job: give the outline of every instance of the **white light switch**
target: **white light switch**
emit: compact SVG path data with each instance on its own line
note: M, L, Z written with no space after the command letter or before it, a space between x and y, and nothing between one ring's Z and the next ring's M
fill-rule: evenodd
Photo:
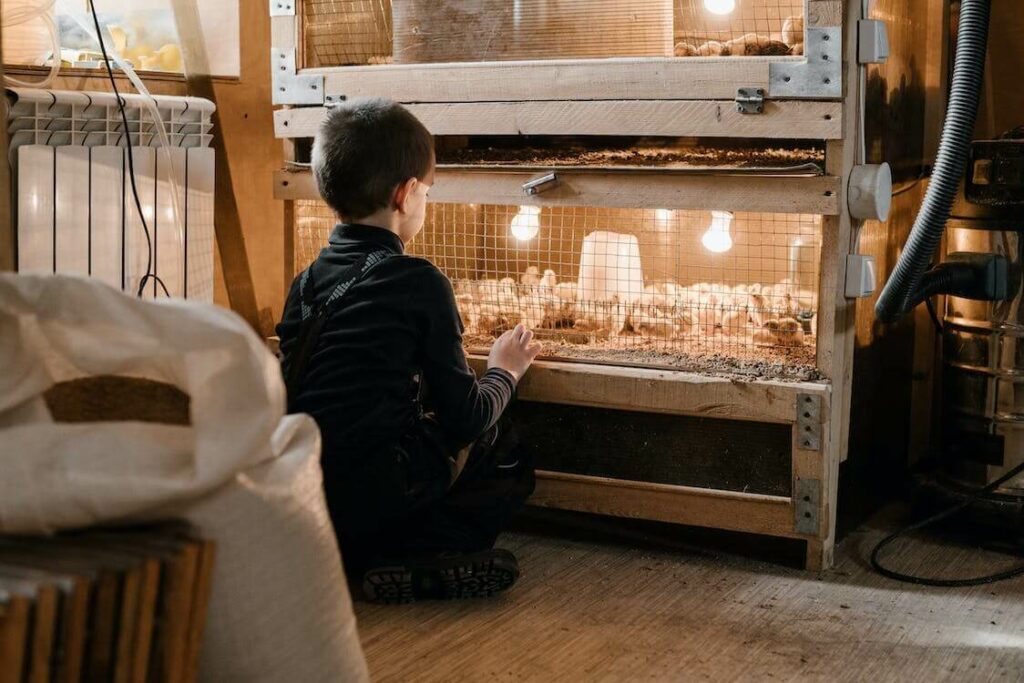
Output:
M845 291L845 297L853 299L867 297L874 293L876 284L876 271L875 260L873 256L856 254L850 254L847 258L847 267Z

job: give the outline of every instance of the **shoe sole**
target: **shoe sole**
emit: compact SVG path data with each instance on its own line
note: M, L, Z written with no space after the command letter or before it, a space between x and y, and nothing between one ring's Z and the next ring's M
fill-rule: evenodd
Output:
M405 604L421 600L451 600L488 597L504 591L515 583L519 575L517 563L511 554L483 553L477 556L452 558L449 565L442 561L432 562L428 565L395 566L375 568L364 574L363 590L367 600L387 604Z

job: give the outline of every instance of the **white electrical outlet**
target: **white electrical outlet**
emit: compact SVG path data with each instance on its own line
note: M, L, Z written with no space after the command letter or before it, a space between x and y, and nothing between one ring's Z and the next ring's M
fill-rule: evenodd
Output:
M852 299L868 297L874 293L876 285L876 263L873 255L849 254L847 258L845 297Z

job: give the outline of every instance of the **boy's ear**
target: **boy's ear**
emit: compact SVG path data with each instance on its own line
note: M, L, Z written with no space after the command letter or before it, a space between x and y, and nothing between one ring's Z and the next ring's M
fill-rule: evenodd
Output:
M394 208L400 212L405 213L406 204L414 189L417 182L417 178L410 178L397 186L394 197Z

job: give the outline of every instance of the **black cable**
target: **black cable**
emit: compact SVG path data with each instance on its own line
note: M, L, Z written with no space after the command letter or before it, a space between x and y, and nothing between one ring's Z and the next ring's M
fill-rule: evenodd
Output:
M940 587L966 587L986 584L1024 575L1024 565L989 575L962 579L941 579L904 574L883 567L879 560L880 551L901 536L947 518L968 507L996 489L1005 482L1024 471L1024 463L1021 463L996 480L970 495L967 499L937 514L903 528L882 539L873 549L870 559L873 569L880 574L892 579L913 584Z
M125 134L131 189L147 243L147 261L146 272L140 281L136 294L137 298L142 298L146 283L151 279L163 289L165 296L171 297L165 284L153 271L153 247L152 238L147 224L136 184L136 177L133 160L131 135L124 101L119 92L102 36L102 32L97 13L93 0L89 0L89 5L96 31L96 35L104 61L109 79L119 107ZM142 131L140 114L140 136Z

